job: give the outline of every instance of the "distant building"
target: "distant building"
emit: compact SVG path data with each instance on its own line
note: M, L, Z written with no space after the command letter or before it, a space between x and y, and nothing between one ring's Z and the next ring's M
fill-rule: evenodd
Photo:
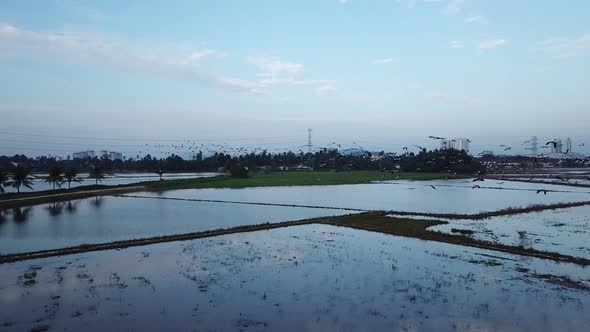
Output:
M561 139L555 138L554 141L557 144L552 144L551 147L551 153L556 154L561 154L563 151L563 143Z
M572 139L568 137L566 140L565 147L565 153L571 153L573 152L572 147Z
M94 158L95 156L95 151L91 150L87 150L89 151L74 152L73 154L73 158L75 159L79 159Z
M111 151L109 155L110 159L113 160L123 160L123 156L122 153L116 152Z
M122 160L122 153L111 151L105 150L101 150L100 153L100 157L101 159L116 160Z
M465 138L457 138L453 139L445 139L441 140L441 144L440 146L441 150L450 149L463 150L467 152L469 152L469 140Z

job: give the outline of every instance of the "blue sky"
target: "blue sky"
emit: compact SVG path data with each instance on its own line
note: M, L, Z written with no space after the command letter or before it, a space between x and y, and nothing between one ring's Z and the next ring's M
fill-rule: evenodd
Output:
M396 151L411 143L432 147L436 146L426 136L471 137L474 150L500 150L499 144L515 145L514 151L522 150L521 142L533 134L543 139L571 136L577 144L589 139L590 108L586 87L590 86L590 30L587 15L590 11L590 2L583 0L560 1L538 0L421 0L209 1L154 1L8 0L0 5L0 112L2 116L0 153L9 155L16 152L66 154L68 150L110 148L134 155L138 148L127 143L139 138L242 142L251 146L295 148L306 143L306 128L314 128L314 141L319 147L335 140L345 146L361 144L366 148ZM118 138L116 142L88 138Z

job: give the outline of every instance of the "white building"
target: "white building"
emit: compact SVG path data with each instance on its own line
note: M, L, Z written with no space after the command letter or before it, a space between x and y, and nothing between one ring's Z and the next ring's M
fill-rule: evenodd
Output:
M563 150L563 143L561 139L555 138L554 141L557 144L551 144L551 153L557 154L561 154Z
M109 158L112 160L122 160L123 158L123 157L122 153L116 152L111 151L109 154Z
M441 147L440 145L441 150L450 149L463 150L467 152L469 152L469 140L465 138L456 138L452 139L445 139L441 140Z
M79 159L94 158L95 156L95 151L91 150L87 150L89 151L85 151L77 152L73 153L73 158L75 159Z
M565 142L565 149L567 149L563 152L567 153L571 153L573 152L572 147L572 139L568 137Z
M101 150L100 153L100 157L101 159L118 160L122 160L122 153L111 151L105 150Z

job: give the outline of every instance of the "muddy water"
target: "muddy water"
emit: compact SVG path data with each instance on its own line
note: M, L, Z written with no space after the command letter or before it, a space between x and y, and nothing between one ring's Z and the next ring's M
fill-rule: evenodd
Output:
M568 255L590 258L590 206L572 208L538 212L520 215L496 217L477 221L459 220L447 220L449 224L432 227L431 230L452 233L452 229L466 229L474 232L471 236L477 239L512 245L521 245L528 248L534 248L540 250L557 252Z
M0 265L0 323L5 331L20 331L43 326L56 330L161 330L165 329L192 330L300 331L304 330L373 331L397 330L420 331L506 331L586 331L590 323L590 295L588 291L590 271L571 264L562 264L481 250L323 225L309 225L254 233L247 233L190 241ZM540 275L560 275L557 279Z

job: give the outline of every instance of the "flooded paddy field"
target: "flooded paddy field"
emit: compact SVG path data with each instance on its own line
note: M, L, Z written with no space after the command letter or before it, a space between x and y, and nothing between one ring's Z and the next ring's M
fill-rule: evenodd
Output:
M7 254L60 248L64 247L174 234L194 232L245 225L306 219L323 216L341 215L352 212L342 210L231 204L161 200L144 200L132 198L106 196L78 200L11 209L0 211L0 254Z
M474 182L470 179L457 180L413 181L396 181L385 183L377 183L353 185L295 186L285 187L261 187L238 189L198 189L176 190L159 193L148 192L135 194L141 196L181 198L186 199L223 200L232 201L323 206L372 210L385 210L440 213L460 213L473 214L486 211L493 211L513 207L521 207L537 204L549 204L584 201L590 200L590 190L583 188L573 188L569 187L505 181L502 185L495 181ZM550 190L547 194L537 193L537 190ZM483 188L472 189L475 184Z
M590 206L544 211L515 215L494 217L477 221L463 220L446 220L449 224L431 227L430 230L448 233L453 233L453 229L467 230L470 236L476 239L511 245L522 246L539 250L557 252L568 255L586 258L590 258Z
M19 331L40 328L55 330L159 330L163 329L273 331L329 330L486 331L498 330L523 331L586 331L590 321L590 270L573 265L494 252L325 225L307 225L259 232L236 234L211 238L52 258L0 265L0 325L4 331Z

